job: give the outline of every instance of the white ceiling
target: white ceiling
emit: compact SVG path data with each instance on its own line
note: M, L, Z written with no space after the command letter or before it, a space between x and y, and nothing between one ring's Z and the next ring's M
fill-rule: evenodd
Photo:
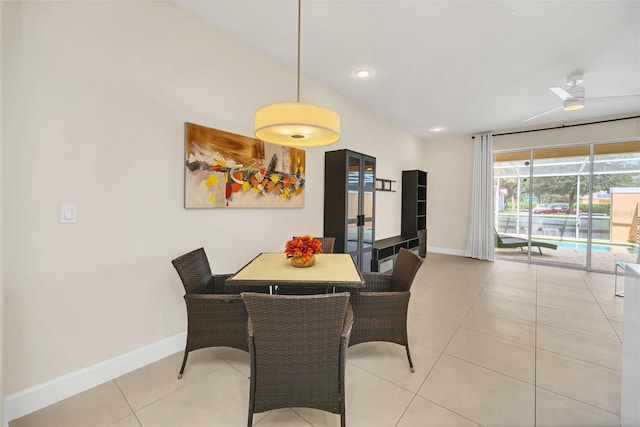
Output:
M301 0L301 71L347 98L422 139L433 140L490 131L543 126L577 120L592 120L613 115L640 115L640 96L614 98L599 101L593 98L640 94L640 1L482 1L370 0ZM178 2L185 8L237 39L292 67L296 68L297 38L297 0L187 0ZM524 119L560 106L562 101L548 89L565 86L567 75L577 71L584 72L585 108L571 112L559 110L523 124ZM375 75L367 80L356 80L353 71L363 67L371 69ZM301 102L315 102L306 98L302 85L300 97ZM444 127L445 131L433 132L432 127Z

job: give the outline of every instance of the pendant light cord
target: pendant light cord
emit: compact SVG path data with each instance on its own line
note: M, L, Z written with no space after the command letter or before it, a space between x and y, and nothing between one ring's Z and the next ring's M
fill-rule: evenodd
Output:
M301 0L298 0L298 18L297 41L297 102L300 103L300 50L301 28Z

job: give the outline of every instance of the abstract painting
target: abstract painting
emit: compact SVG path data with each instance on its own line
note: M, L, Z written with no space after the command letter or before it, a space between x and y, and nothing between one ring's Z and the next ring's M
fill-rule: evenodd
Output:
M304 208L305 166L305 150L266 143L260 140L185 122L185 208Z

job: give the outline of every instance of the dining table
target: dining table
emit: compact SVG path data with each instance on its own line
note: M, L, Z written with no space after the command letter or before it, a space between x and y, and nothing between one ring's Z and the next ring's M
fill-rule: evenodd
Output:
M321 287L327 292L340 288L355 289L364 287L364 280L351 255L339 253L323 253L315 255L316 259L315 265L303 268L293 266L285 253L271 253L265 252L259 254L237 272L227 279L226 284L235 285L263 287L268 284L272 291L279 286L303 288L308 287Z

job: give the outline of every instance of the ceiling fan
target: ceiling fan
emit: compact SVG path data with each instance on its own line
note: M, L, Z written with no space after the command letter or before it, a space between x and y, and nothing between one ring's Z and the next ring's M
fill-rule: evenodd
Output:
M574 111L583 108L585 105L585 88L581 86L583 79L583 73L575 73L567 77L566 88L554 87L549 89L564 102L562 105L523 120L523 123L553 112L562 109L566 111ZM591 98L587 98L587 103L600 102L612 99L629 98L640 98L640 95L623 95L619 96L615 96Z

